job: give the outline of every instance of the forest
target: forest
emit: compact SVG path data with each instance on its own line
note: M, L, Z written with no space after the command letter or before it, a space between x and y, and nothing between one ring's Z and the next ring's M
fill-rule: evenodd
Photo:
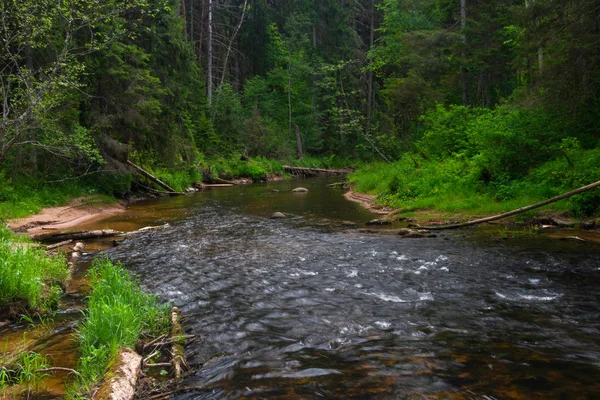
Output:
M281 169L281 164L358 167L351 179L360 191L377 194L382 204L406 208L471 209L485 203L516 204L545 198L599 180L600 168L600 0L504 0L492 2L469 0L7 0L0 2L0 79L2 95L0 133L0 210L4 216L17 216L66 196L82 192L124 196L137 186L126 160L139 164L179 189L192 182L213 177L247 176L259 180ZM597 191L575 197L562 207L582 218L600 212L600 195Z

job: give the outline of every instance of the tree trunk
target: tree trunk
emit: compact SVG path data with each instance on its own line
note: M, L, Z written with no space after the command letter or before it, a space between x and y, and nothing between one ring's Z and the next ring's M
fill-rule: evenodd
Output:
M186 7L185 0L181 0L181 11L184 22L184 27L183 25L185 41L188 41L187 26Z
M466 52L467 40L466 30L467 22L467 15L466 0L460 0L460 5L461 25L463 46L461 54L462 62L463 64L461 68L461 78L462 100L463 105L468 105L468 97L467 93L468 89L468 85L467 78L468 80L467 71L465 65Z
M366 129L366 133L370 135L371 127L371 123L373 103L373 71L369 68L367 79L367 108ZM369 51L373 48L374 41L374 31L375 21L374 23L375 15L374 0L370 0L369 4L370 22ZM372 57L369 57L369 63L373 62L372 61Z
M213 84L213 22L213 0L208 0L208 37L207 72L207 92L208 104L211 105L212 104Z
M198 65L200 66L200 70L201 72L202 62L203 43L204 37L204 30L205 8L205 0L201 0L201 18L200 33L200 37L198 47Z
M248 0L244 0L244 5L240 19L239 24L235 28L226 52L225 59L223 65L223 70L221 78L219 84L219 89L223 85L226 74L228 61L235 39L244 21L247 8L248 4Z
M189 0L190 6L189 21L190 19L190 30L189 28L190 34L190 40L193 44L193 48L195 49L194 32L194 0Z
M128 160L127 159L127 164L133 167L136 172L154 182L168 191L175 194L180 193L175 190L151 174L135 164Z
M294 124L296 141L297 147L297 159L302 160L303 158L303 153L301 137L299 128L297 124Z

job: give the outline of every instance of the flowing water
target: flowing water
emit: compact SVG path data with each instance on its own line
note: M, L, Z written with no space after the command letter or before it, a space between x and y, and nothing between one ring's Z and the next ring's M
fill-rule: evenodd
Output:
M139 205L139 209L103 225L119 229L119 224L130 226L171 222L169 227L125 242L107 253L140 276L144 286L184 310L186 333L198 336L187 348L190 365L197 368L181 385L188 389L177 399L277 398L400 399L428 398L475 399L557 399L600 398L600 245L589 242L559 240L529 233L506 241L477 229L442 234L434 238L411 239L343 231L341 221L365 222L373 217L358 206L343 199L339 190L325 188L322 180L302 182L310 191L302 195L289 192L296 183L227 188L174 199L165 199ZM274 220L267 218L276 210L292 215L286 220Z

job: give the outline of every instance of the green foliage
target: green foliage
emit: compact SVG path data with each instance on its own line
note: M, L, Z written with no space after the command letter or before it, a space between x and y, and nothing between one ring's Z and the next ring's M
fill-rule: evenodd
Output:
M17 351L16 359L9 356L8 352L0 353L0 395L4 395L4 392L11 386L18 387L23 392L27 392L27 397L31 391L36 391L40 389L40 384L43 379L48 376L48 373L38 371L50 367L47 357L31 351Z
M37 179L22 177L15 181L5 178L0 171L0 220L6 220L16 218L21 218L37 213L44 207L60 206L66 204L70 199L78 197L86 197L90 201L99 201L105 203L114 202L114 196L122 195L128 190L132 177L128 175L99 174L89 178L78 181L68 181L51 184L45 184Z
M274 175L283 175L283 167L280 162L269 160L263 157L257 157L247 160L243 160L238 154L234 154L227 158L221 157L204 161L200 166L204 179L208 181L217 178L229 180L240 178L250 178L256 181L266 181L269 176Z
M64 256L49 257L32 243L24 239L17 237L6 228L0 226L0 308L15 303L23 302L31 310L47 310L57 306L59 295L63 292L60 288L67 278L68 270Z
M465 157L471 160L479 171L481 180L486 183L506 179L513 179L526 174L530 169L557 155L562 134L552 115L539 108L524 109L520 108L499 107L493 110L485 109L471 109L461 106L452 106L448 108L440 106L423 116L425 131L422 139L415 144L428 156L443 159L449 157Z
M439 106L423 118L424 128L423 138L415 143L418 153L405 153L401 159L392 164L375 164L362 167L351 178L358 191L376 194L381 203L404 210L433 209L444 211L469 211L475 213L501 212L538 202L596 181L600 175L600 152L598 148L587 150L582 149L577 139L566 135L551 114L538 109L527 109L500 107L495 110L474 109L458 106L447 108ZM600 213L600 193L595 190L552 205L556 209L568 209L576 217L592 216Z
M169 325L168 312L168 305L160 305L159 300L156 296L145 293L128 271L118 264L113 264L109 259L94 259L92 268L89 273L92 290L87 302L88 308L85 319L79 326L77 334L81 353L78 365L78 370L81 374L79 385L83 388L89 387L101 379L108 364L119 348L123 346L133 347L143 334L154 335L158 336L166 331Z

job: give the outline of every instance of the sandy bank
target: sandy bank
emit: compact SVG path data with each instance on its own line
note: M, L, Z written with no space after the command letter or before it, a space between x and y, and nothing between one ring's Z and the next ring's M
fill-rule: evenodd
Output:
M54 230L66 230L82 224L100 220L125 211L125 204L121 202L97 205L91 204L84 198L78 198L73 200L66 206L44 208L40 213L24 218L8 221L8 227L14 231L19 232L26 232L29 236Z
M361 204L365 208L371 212L375 214L388 215L393 209L386 208L382 208L376 205L374 201L375 197L374 195L365 194L356 192L350 190L343 195L347 200Z

